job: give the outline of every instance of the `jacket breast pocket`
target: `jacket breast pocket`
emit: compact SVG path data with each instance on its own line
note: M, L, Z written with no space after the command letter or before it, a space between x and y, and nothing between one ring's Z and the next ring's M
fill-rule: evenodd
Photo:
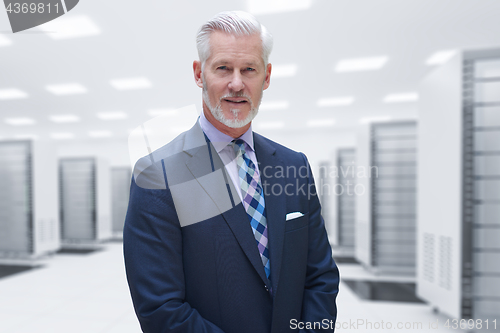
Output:
M289 220L285 222L285 232L288 232L296 230L304 227L308 225L309 219L309 213L305 213L303 216L293 219Z

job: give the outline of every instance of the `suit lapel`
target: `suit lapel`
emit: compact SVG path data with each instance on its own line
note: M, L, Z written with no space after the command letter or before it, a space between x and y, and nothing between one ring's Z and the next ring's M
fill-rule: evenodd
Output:
M186 166L217 207L233 233L241 248L252 265L256 270L263 282L267 285L268 281L265 272L247 214L236 191L241 189L235 189L233 183L224 166L217 152L212 145L206 142L203 133L197 122L194 128L187 132L183 148L186 153L190 155L186 162ZM216 184L206 181L204 176L214 172L218 172L222 173L223 178ZM228 208L227 204L228 191L231 193L233 206Z
M254 134L254 145L259 167L261 181L264 191L264 195L266 207L268 233L269 239L270 265L271 272L270 277L272 282L273 296L277 292L282 259L285 225L286 205L286 197L284 193L284 176L276 177L276 172L280 169L284 172L285 168L284 163L275 155L276 149L265 140L259 134Z

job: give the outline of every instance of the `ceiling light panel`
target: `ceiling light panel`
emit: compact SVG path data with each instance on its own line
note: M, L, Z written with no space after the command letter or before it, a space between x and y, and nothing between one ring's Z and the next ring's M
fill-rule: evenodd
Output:
M348 72L365 71L378 70L382 68L386 64L388 60L388 56L380 56L376 57L357 58L351 59L345 59L338 62L335 68L335 72Z
M115 112L107 112L97 113L97 117L102 120L117 120L124 119L128 118L128 115L124 112L119 111Z
M5 119L5 123L13 126L19 126L32 125L36 123L35 119L26 117L19 117L15 118L7 118Z
M247 0L247 10L254 15L258 15L278 13L285 12L303 10L309 9L312 5L312 0Z
M318 100L317 102L317 106L320 107L327 107L344 106L351 105L354 101L354 97L350 96L343 96L345 97L341 97L323 98Z
M131 78L119 79L111 80L110 83L115 89L120 90L128 90L145 89L150 88L152 87L152 83L146 78L142 77L137 77L139 78Z
M419 97L418 93L414 92L408 92L410 93L405 93L391 94L387 95L383 100L383 102L388 103L389 103L412 102L417 101Z
M456 50L443 50L445 51L440 51L435 53L429 57L426 61L427 66L428 65L440 65L445 63L449 60L456 54Z
M67 114L63 114L59 115L51 115L49 116L49 120L56 123L72 123L81 121L80 117L75 115Z
M51 39L59 40L76 38L99 35L101 31L97 25L88 17L83 15L78 16L60 17L56 20L52 20L39 26L42 31L46 32Z
M82 85L77 83L67 83L69 84L48 85L45 87L47 91L59 96L66 95L80 94L87 93L87 89Z
M15 88L11 88L7 89L0 89L0 100L20 99L28 97L28 94L25 92Z

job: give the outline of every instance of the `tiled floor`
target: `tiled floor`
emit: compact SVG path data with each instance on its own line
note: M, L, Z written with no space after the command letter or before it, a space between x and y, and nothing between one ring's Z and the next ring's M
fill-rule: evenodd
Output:
M368 332L402 332L406 333L421 332L433 332L437 333L452 332L458 333L467 332L462 330L453 330L447 329L444 325L448 317L442 314L434 314L431 307L424 303L412 303L362 300L352 291L346 285L341 283L339 294L337 302L338 310L337 328L336 333L347 332L357 333ZM381 275L376 276L368 272L359 265L355 264L338 264L342 280L352 280L399 282L409 283L416 280L410 277L404 277Z
M126 281L122 255L121 243L107 243L103 250L87 254L58 254L44 262L45 266L0 279L0 333L137 333L141 332L133 310ZM446 316L433 314L431 309L427 304L360 300L345 284L341 285L338 300L338 324L340 328L335 332L450 332L444 325ZM373 276L356 264L339 264L342 278L379 281L413 282L411 278L398 278L383 276ZM438 319L438 329L428 326L436 323ZM387 329L389 322L393 329ZM459 330L450 330L454 332L463 332ZM408 327L398 329L402 325Z
M0 332L17 333L128 333L136 333L141 331L133 310L126 281L122 253L122 246L118 243L110 243L105 245L105 250L86 254L58 254L46 261L44 267L0 279Z

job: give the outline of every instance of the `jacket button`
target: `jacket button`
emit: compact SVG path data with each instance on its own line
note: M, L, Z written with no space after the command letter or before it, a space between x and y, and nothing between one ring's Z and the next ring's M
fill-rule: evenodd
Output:
M265 284L265 290L268 291L270 290L268 288Z

